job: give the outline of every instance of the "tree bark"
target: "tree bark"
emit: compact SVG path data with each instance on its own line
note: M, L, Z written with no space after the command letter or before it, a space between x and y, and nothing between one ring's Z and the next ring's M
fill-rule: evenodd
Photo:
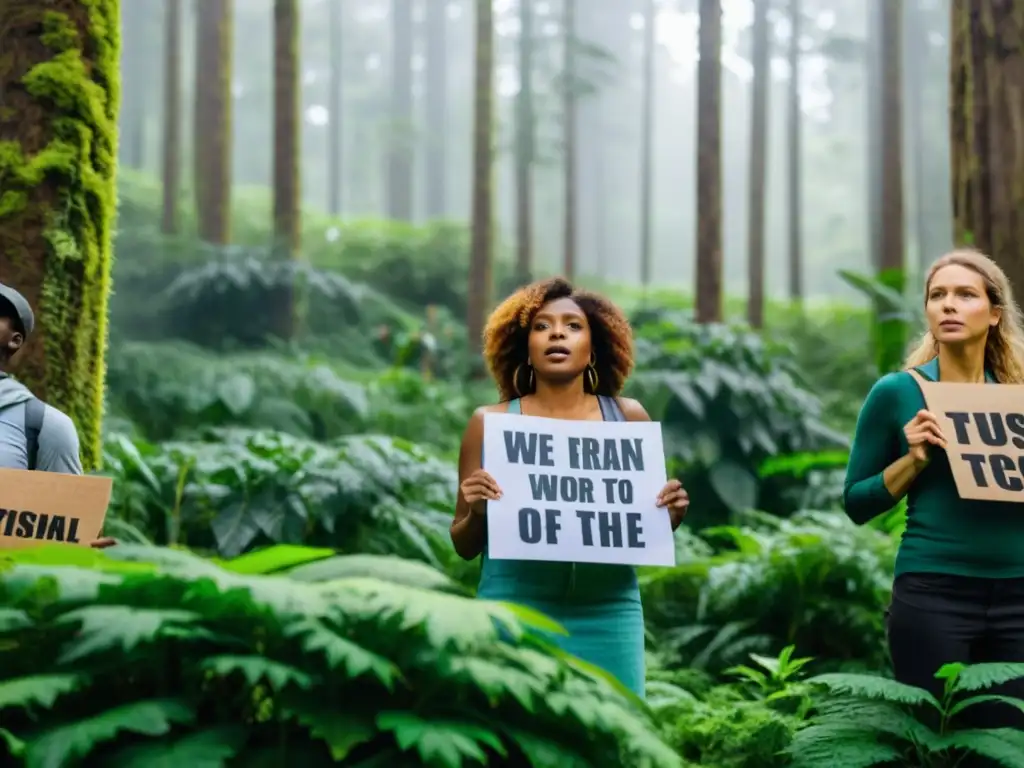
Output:
M1021 140L1024 120L1024 8L1013 0L952 0L950 97L952 184L954 216L954 241L959 245L972 244L991 256L1007 274L1018 301L1024 296L1024 146Z
M520 22L519 57L520 89L516 99L516 219L517 279L520 286L530 282L532 270L533 220L532 213L533 197L532 193L533 177L535 120L534 116L532 87L533 75L533 47L532 0L520 0Z
M472 352L476 355L481 351L483 327L491 293L493 191L492 182L493 147L493 88L492 84L494 60L493 39L493 13L491 0L476 0L475 54L474 65L473 162L473 179L471 227L471 246L468 288L467 329Z
M162 231L166 234L176 234L179 228L178 205L180 192L181 156L181 0L166 0L165 11L164 90L164 103L163 168Z
M750 164L748 186L748 294L747 313L748 323L754 328L762 328L764 323L764 280L766 169L766 152L768 121L768 96L770 79L768 6L766 2L754 3L755 14L753 28L753 68Z
M880 192L882 204L882 234L881 271L902 271L904 267L903 142L902 119L902 61L901 48L902 26L902 0L884 0L881 42L884 77L881 84L882 112L881 132L883 183Z
M233 0L202 0L196 8L196 45L193 174L197 211L198 233L201 239L219 245L229 244L231 235L232 103L231 79L232 67L232 36Z
M30 0L8 0L0 6L0 195L0 281L18 288L33 305L38 323L25 348L14 359L14 372L37 396L68 414L78 428L83 466L88 470L98 469L101 461L101 438L107 334L107 306L111 277L111 240L116 214L117 129L119 102L119 3L115 0L51 0L45 4Z
M274 82L273 213L275 240L280 256L293 259L298 253L300 246L300 187L299 164L300 139L298 118L299 114L298 52L299 30L297 0L274 0Z
M720 0L700 0L699 60L697 78L697 229L695 258L696 274L695 318L698 323L722 322L722 254L721 201L722 179L721 150L721 72L722 14Z

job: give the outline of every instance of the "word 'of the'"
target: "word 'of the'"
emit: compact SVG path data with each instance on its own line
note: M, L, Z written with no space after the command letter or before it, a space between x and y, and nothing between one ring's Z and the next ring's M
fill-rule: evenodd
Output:
M17 538L56 541L68 543L80 543L78 536L79 519L62 515L50 515L28 511L20 511L0 509L0 523L4 536Z
M576 516L580 526L583 546L595 547L594 524L597 523L597 538L600 547L621 549L625 546L629 548L645 548L646 544L641 538L643 531L641 524L642 517L641 513L631 513L578 510ZM521 540L528 544L538 544L543 539L548 545L558 545L558 533L562 527L560 520L561 511L556 509L545 509L543 513L533 508L521 508L519 512L519 532Z
M644 463L641 438L600 439L585 437L569 437L567 441L569 453L569 465L571 469L619 471L644 471ZM554 466L554 435L506 430L503 434L508 463L548 466Z

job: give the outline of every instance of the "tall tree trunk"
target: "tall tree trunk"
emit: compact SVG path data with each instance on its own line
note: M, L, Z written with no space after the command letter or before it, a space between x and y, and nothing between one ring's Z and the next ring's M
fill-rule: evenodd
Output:
M230 242L231 216L231 188L232 103L231 78L232 70L233 0L203 0L196 9L196 51L193 150L194 170L193 175L197 210L198 232L201 239L214 244L225 245Z
M923 273L927 270L929 263L939 255L933 252L930 242L926 200L927 196L926 186L927 145L923 122L923 116L925 111L923 95L926 83L925 74L928 70L928 50L927 31L919 5L920 0L909 0L905 5L904 31L906 42L903 58L906 74L904 86L908 143L911 156L913 215L918 270Z
M652 200L653 184L652 153L654 137L655 37L656 11L655 0L645 0L644 11L643 58L643 86L641 128L641 159L640 170L641 180L640 213L640 280L645 292L650 287L652 268Z
M68 414L78 429L82 463L87 471L97 469L101 461L101 439L107 336L107 306L111 277L111 241L116 215L116 173L119 78L119 2L104 0L87 4L78 0L53 0L47 3L0 3L0 45L6 62L0 68L0 167L0 281L18 288L34 307L38 324L27 345L15 358L15 373L37 396ZM89 94L88 109L81 99L84 93Z
M179 230L178 207L180 191L181 159L181 0L165 0L164 99L163 168L162 231L166 234L175 234Z
M328 206L330 213L336 216L341 215L343 204L343 168L342 164L343 146L343 88L344 78L343 53L342 0L328 0L329 20L329 79L328 110L329 114L328 129L328 167L327 171L328 183Z
M494 65L492 0L476 0L476 21L474 71L473 154L473 175L470 265L468 287L467 328L472 352L478 354L481 348L483 327L491 293L493 191L492 182L493 148L493 105L494 99L492 82Z
M576 31L576 0L564 0L564 90L563 99L564 107L563 130L564 166L564 217L563 274L566 279L573 280L576 270L577 210L576 132L577 112L575 45Z
M1018 5L1008 0L952 0L952 26L950 109L951 120L952 186L954 205L954 239L957 244L972 244L990 255L1006 272L1018 302L1024 298L1024 145L1020 139L1024 116L1024 102L1020 95L1024 89L1024 22Z
M393 37L392 41L391 88L391 123L398 128L393 130L387 157L387 215L394 220L412 221L412 144L409 137L412 121L412 3L407 0L393 0L391 6Z
M881 227L882 231L880 281L901 294L905 289L904 241L902 94L903 89L902 68L902 0L886 0L883 9L881 42L883 71L881 100L882 114L881 132L883 183L881 191L882 213ZM876 327L879 369L886 372L898 369L905 352L906 328L904 323L880 317Z
M769 44L768 4L764 2L754 2L753 45L753 70L750 162L748 185L748 291L747 316L749 324L754 328L762 328L764 323L764 290L766 167L766 152L768 121L768 106L770 53Z
M448 216L447 201L447 119L448 107L447 0L428 0L426 23L426 69L425 100L426 122L430 132L430 145L427 152L425 173L426 189L425 215L432 220Z
M533 234L532 211L533 199L532 195L534 151L534 119L532 84L533 78L533 18L532 0L519 0L520 33L519 54L520 88L516 98L516 223L517 279L520 285L530 282L532 271L532 246Z
M300 155L298 57L299 29L298 0L274 0L274 64L273 201L274 242L276 256L280 259L297 259L299 255L301 230L299 159ZM281 338L292 338L295 330L295 285L283 284L273 300L274 333Z
M802 25L802 15L801 0L790 0L790 14L791 36L788 55L790 74L788 90L788 142L787 155L788 165L787 184L788 200L787 211L788 215L789 267L789 298L798 304L804 299L803 280L802 215L802 159L801 146L802 112L800 90L800 55L799 42Z
M697 79L697 228L695 262L695 318L698 323L722 322L722 199L721 112L721 72L722 14L720 0L700 0L699 57Z
M273 213L275 240L281 256L295 258L300 248L300 187L299 164L300 143L299 120L299 37L298 0L274 0L274 54Z

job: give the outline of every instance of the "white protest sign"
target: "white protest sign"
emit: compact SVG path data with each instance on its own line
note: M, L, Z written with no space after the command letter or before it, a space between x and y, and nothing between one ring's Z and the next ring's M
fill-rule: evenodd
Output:
M614 422L565 420L500 413L486 413L484 421L484 468L492 475L504 494L500 500L488 502L488 555L493 559L532 560L631 565L675 566L675 548L668 509L656 507L657 497L667 482L661 426L653 422Z

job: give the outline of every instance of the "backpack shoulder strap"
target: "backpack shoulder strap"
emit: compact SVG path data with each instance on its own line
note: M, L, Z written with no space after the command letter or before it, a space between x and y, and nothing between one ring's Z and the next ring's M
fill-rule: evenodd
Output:
M24 425L26 437L26 447L29 470L35 470L37 465L39 436L41 431L45 415L45 407L42 401L34 397L25 402L25 410Z

